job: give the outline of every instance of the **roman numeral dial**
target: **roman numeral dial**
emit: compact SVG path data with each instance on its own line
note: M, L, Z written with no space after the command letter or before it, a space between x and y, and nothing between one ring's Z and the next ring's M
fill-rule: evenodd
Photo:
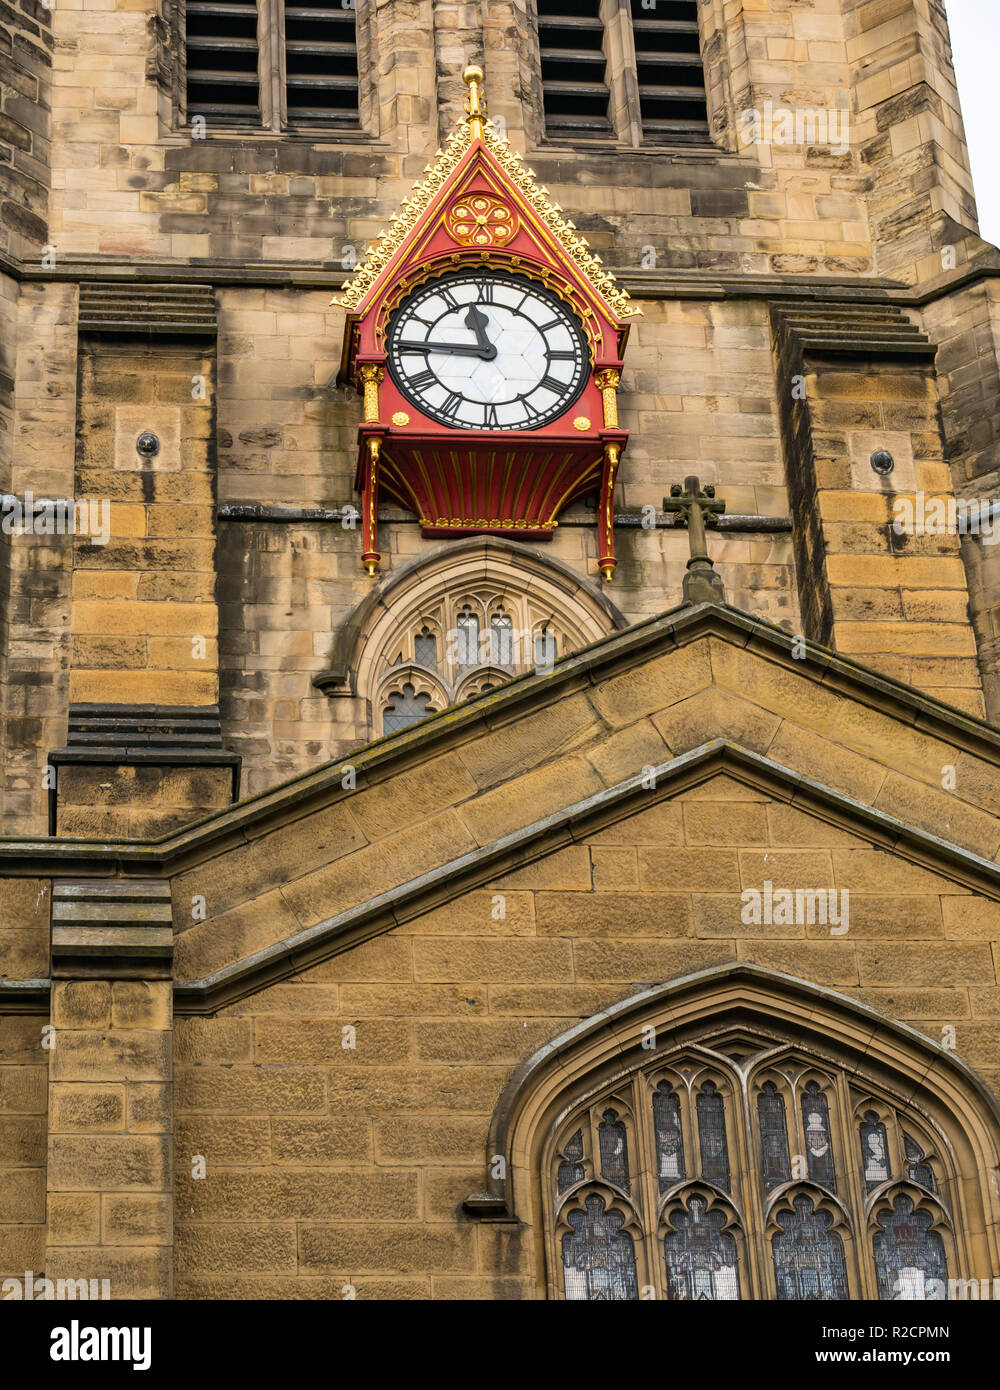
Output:
M558 297L529 278L488 270L453 273L419 287L396 311L389 324L387 343L389 373L402 394L427 416L452 428L505 431L541 428L571 408L582 392L589 370L589 347L579 320Z

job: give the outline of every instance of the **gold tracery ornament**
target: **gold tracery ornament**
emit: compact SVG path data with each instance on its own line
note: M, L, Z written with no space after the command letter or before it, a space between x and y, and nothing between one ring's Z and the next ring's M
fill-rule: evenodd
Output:
M536 183L533 171L527 168L487 116L482 69L470 65L462 74L470 93L466 104L468 115L455 129L442 150L437 150L435 162L425 167L426 179L419 181L380 235L341 292L330 301L349 311L355 311L473 142L479 138L565 252L570 256L591 287L621 319L641 314L582 236L578 236L573 222L563 217L561 207L548 199L548 190Z

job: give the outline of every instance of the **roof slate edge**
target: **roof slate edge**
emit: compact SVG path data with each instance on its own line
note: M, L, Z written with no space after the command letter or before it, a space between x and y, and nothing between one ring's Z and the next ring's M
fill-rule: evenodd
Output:
M641 796L650 805L724 771L744 782L782 796L790 805L850 827L857 834L868 835L874 845L1000 901L1000 865L878 810L731 741L712 740L655 768L651 791L648 774L641 773L491 843L474 850L198 980L180 980L175 983L175 1010L181 1014L209 1014L336 954L338 941L347 949L406 922L491 879L513 871L575 843L599 824L610 824L632 813L634 800Z
M1000 729L817 644L804 642L805 658L792 657L792 647L802 650L802 640L769 622L726 604L683 605L601 638L558 661L545 673L526 673L472 699L435 714L413 727L374 741L321 766L158 838L147 840L105 840L77 837L0 838L0 871L40 872L51 863L58 872L79 872L86 867L100 873L162 870L209 847L245 843L264 831L256 828L300 805L304 815L310 804L340 789L343 768L354 767L359 790L415 763L437 745L455 741L473 729L488 730L509 719L540 695L551 701L567 686L595 684L611 666L627 668L658 650L669 651L709 634L780 661L800 676L818 672L818 682L886 712L889 716L975 753L1000 767Z

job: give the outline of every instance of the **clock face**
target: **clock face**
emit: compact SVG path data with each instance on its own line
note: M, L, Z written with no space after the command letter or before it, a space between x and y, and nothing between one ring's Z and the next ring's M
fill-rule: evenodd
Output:
M403 395L425 414L443 424L460 429L516 430L537 429L558 417L578 399L589 373L588 343L577 319L560 299L531 280L501 272L478 270L449 275L419 287L396 311L387 330L388 372Z

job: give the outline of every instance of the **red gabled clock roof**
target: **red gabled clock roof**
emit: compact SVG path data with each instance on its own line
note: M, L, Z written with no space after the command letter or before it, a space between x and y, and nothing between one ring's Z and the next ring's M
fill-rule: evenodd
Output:
M388 317L405 293L419 283L451 269L484 264L540 278L574 308L588 332L594 366L621 360L631 318L641 313L577 230L486 116L478 81L471 81L466 115L403 203L334 302L348 310L341 378L353 376L354 357L382 351ZM500 225L482 227L455 218L455 210L466 211L463 200L477 198L509 212Z

